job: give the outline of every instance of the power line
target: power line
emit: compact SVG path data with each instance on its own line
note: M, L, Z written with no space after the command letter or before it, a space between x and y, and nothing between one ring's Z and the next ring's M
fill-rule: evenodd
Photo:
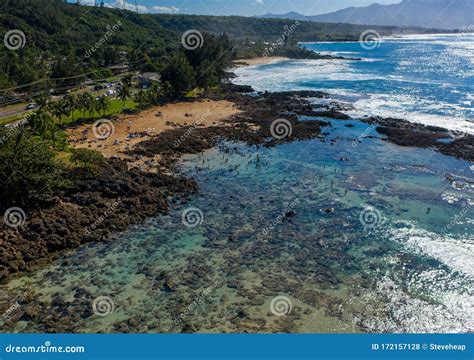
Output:
M72 79L78 78L96 73L101 70L112 69L109 67L105 67L103 68L99 68L92 71L77 75L69 77L57 78L52 78L50 77L37 80L31 83L25 84L20 85L15 87L0 89L0 93L6 92L31 86L37 84L47 81L69 80ZM131 62L126 62L126 66L132 65L135 64L146 61L146 59L143 59ZM98 81L106 79L106 78L102 79L95 79L95 81Z

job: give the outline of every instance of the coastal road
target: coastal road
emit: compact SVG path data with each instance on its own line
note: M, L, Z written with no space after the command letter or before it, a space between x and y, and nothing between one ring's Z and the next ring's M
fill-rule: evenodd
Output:
M10 117L23 114L24 113L26 113L31 110L26 110L26 104L16 104L18 105L13 105L5 107L0 107L0 120L4 118Z

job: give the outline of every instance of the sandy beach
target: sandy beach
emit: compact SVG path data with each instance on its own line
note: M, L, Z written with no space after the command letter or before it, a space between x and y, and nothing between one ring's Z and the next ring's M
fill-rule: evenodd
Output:
M97 139L93 132L93 125L89 124L82 125L74 129L69 130L71 145L78 148L87 148L101 152L105 157L118 157L124 159L129 159L125 152L141 141L154 137L167 130L195 124L200 127L222 125L224 120L240 112L232 102L224 100L219 101L209 100L197 100L167 104L163 106L156 106L133 115L123 115L113 122L114 129L113 134L104 140Z
M276 57L261 57L249 59L243 59L234 61L234 66L237 67L251 66L260 65L266 64L274 62L289 60L289 58L285 57L280 57L274 56Z

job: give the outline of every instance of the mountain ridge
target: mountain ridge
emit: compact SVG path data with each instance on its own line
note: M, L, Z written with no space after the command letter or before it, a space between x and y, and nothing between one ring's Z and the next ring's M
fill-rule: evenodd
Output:
M330 13L312 16L308 16L295 12L291 12L284 14L267 14L259 17L264 18L283 18L318 22L347 23L359 25L390 26L406 27L409 26L417 26L427 28L435 28L451 30L456 29L474 28L474 0L404 0L397 4L383 5L376 3L363 7L350 7Z

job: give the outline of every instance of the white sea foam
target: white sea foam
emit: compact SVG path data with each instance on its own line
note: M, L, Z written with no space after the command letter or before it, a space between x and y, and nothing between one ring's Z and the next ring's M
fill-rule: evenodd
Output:
M384 306L388 317L380 318L367 318L360 322L369 329L375 332L383 332L392 333L397 332L420 333L466 333L474 331L474 306L472 296L464 290L465 284L453 284L451 280L446 278L446 274L441 271L425 271L417 274L413 280L401 286L387 275L377 285L375 296L383 299ZM421 286L425 288L428 284L432 301L423 300L413 296Z
M431 257L446 265L448 269L444 268L424 270L413 272L407 267L405 277L399 279L391 278L391 274L387 273L380 280L373 296L383 299L383 306L388 316L384 318L365 318L360 323L375 332L415 332L464 333L474 331L474 299L472 295L474 278L474 270L472 263L474 256L474 238L467 235L459 239L434 233L417 227L415 223L405 222L398 222L396 227L387 229L387 235L390 239L403 245L406 251L413 254ZM426 293L430 300L422 299L413 294ZM392 257L386 259L392 264L397 264L397 259ZM399 264L403 266L402 257Z
M474 253L474 238L468 235L458 239L445 235L439 234L418 228L415 224L406 222L398 224L397 228L392 229L389 235L391 239L404 245L410 252L431 257L439 261L454 270L469 276L474 280L474 269L473 265Z
M311 87L299 84L312 80L323 81L327 80L342 81L357 81L382 79L384 78L357 72L345 61L321 60L305 60L303 61L293 61L290 65L287 63L283 64L279 63L275 66L270 68L266 65L260 65L235 69L235 73L238 77L234 81L239 84L249 84L259 91L284 91L294 89L307 89Z
M368 115L373 115L385 117L391 117L404 119L409 121L426 125L442 127L451 130L470 134L474 134L474 123L456 114L464 109L456 105L442 102L435 103L419 98L406 95L369 94L369 97L361 98L354 103L356 110L348 112L348 115L355 117L362 117ZM440 109L452 113L452 116L445 116L441 115L424 113L409 108L417 106L425 102L426 104L424 107L433 111Z
M322 83L326 85L322 90L331 94L336 98L353 101L355 109L347 114L356 118L375 115L385 117L393 117L405 119L409 121L426 125L437 126L458 132L474 134L474 121L468 117L474 99L472 94L466 93L457 104L420 96L389 93L363 93L351 90L347 83L363 81L384 81L388 78L393 82L408 83L415 87L419 84L445 88L452 87L451 92L462 93L454 87L441 81L409 79L399 75L391 75L383 77L358 71L351 61L315 60L303 60L286 62L269 66L259 66L239 68L235 71L238 77L235 81L241 84L249 84L259 91L280 91L316 89L313 84ZM449 47L451 52L460 52L465 56L474 57L474 45L472 34L471 37L454 37L441 38L437 36L410 36L396 41L406 41L412 43L418 41L422 43L428 41L441 43ZM400 67L410 67L414 60L407 59L400 62ZM344 82L347 86L342 85L332 88L327 88L328 82ZM464 73L464 78L470 74ZM461 70L465 72L470 70Z

